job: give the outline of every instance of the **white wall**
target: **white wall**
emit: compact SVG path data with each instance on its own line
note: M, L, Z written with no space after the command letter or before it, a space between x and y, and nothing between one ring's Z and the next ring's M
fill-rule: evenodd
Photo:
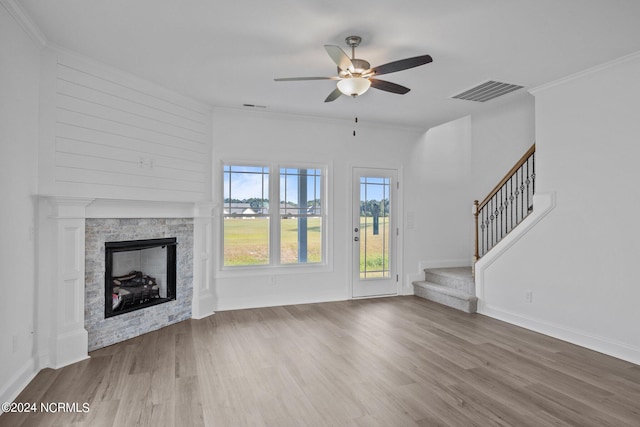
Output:
M425 132L359 123L356 137L352 137L353 123L265 113L219 109L214 110L213 175L214 202L221 199L220 162L226 160L316 162L330 165L332 189L331 271L318 274L291 273L284 269L242 274L230 274L219 270L216 279L218 310L246 307L346 299L349 295L350 273L350 219L349 181L351 166L391 167L400 169L402 208L400 244L401 266L401 293L413 294L411 282L423 278L423 268L471 265L473 253L473 228L472 203L482 183L490 182L492 188L533 143L533 97L526 95L501 104L488 112L446 123ZM218 219L214 233L219 237L220 231ZM219 256L220 239L215 245Z
M216 238L216 258L220 257L220 205L222 189L221 161L309 162L329 166L329 207L330 211L329 238L329 266L325 271L308 273L303 269L276 268L269 270L262 269L258 272L230 273L218 270L215 280L218 311L237 308L348 299L351 271L351 210L350 190L351 170L353 166L397 168L400 172L401 190L404 183L402 173L413 146L423 132L375 125L360 121L356 126L357 136L353 137L354 124L352 120L330 120L228 109L214 109L213 187L218 217L213 231Z
M637 55L535 90L537 154L536 161L537 193L555 192L557 204L539 223L520 238L508 251L484 269L484 294L480 306L481 312L519 324L621 358L640 364L640 311L637 304L640 299L636 265L640 256L638 213L640 209L637 185L640 181L640 169L637 164L640 153L640 82L640 56ZM525 302L525 290L533 291L532 303Z
M469 187L471 176L471 120L469 116L429 129L413 147L408 161L405 198L406 214L406 242L407 282L425 278L421 269L433 267L465 266L471 263L472 222L471 209L472 194Z
M515 94L503 100L494 101L488 108L478 113L432 128L413 146L406 169L405 222L407 226L405 246L405 263L407 267L406 288L410 287L411 281L422 279L422 268L471 265L473 254L473 200L483 198L497 183L534 142L534 98L528 94Z
M0 234L3 242L0 246L0 269L2 276L0 283L0 361L0 401L11 401L35 371L33 330L35 322L36 279L34 235L36 214L37 168L39 61L39 48L21 28L5 8L4 4L0 3L0 204Z
M208 107L153 84L60 48L46 48L42 58L40 168L39 191L43 195L140 200L184 201L209 201L210 194L211 111Z
M514 95L490 109L474 114L471 120L472 157L471 166L472 179L471 188L473 195L473 200L482 200L514 165L531 146L535 141L535 124L534 97L524 91Z

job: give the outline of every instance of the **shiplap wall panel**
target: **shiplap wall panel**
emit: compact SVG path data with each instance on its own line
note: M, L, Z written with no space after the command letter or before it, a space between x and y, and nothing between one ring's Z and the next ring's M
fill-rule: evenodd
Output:
M206 121L202 122L200 117L188 118L186 114L194 114L189 110L177 110L173 104L159 104L155 98L141 97L139 93L134 93L128 99L122 96L126 94L114 94L112 91L123 92L123 87L111 84L105 80L96 78L86 79L86 74L76 72L63 78L59 77L57 82L59 91L68 95L94 102L98 104L126 110L139 115L149 117L187 129L191 129L206 135L208 131ZM70 69L64 67L58 67L58 72L62 73ZM166 111L172 109L174 112ZM77 80L68 80L73 78Z
M208 108L204 108L201 104L183 98L175 100L174 94L149 82L137 80L113 78L113 70L91 63L84 63L67 56L59 56L56 64L58 80L65 80L103 92L118 98L140 104L159 111L164 112L176 117L181 117L191 122L199 123L203 126L202 130L206 130L209 119Z
M65 52L56 52L54 64L49 65L55 73L55 93L51 95L51 114L55 116L54 133L51 143L52 156L43 156L53 162L51 169L55 176L41 179L53 178L54 184L46 184L58 195L83 197L178 201L208 201L211 196L211 111L209 107L138 78Z
M56 119L57 123L71 126L75 126L92 130L99 132L102 136L101 141L107 144L112 136L128 137L131 141L131 147L137 147L137 140L154 144L158 146L164 146L178 149L198 156L202 156L204 148L200 143L183 140L178 140L168 135L151 130L118 122L93 115L91 115L87 112L78 112L58 107ZM66 137L66 134L57 134L57 136Z
M200 152L192 151L187 151L182 148L165 145L161 145L155 142L141 140L112 133L107 141L104 140L103 132L92 129L61 123L57 123L57 135L66 135L63 137L57 137L57 143L61 144L63 140L70 141L75 141L84 145L94 146L97 151L100 147L125 150L131 157L140 157L150 153L154 153L158 156L175 162L176 166L183 165L185 168L205 171L208 170L208 159L203 158ZM133 144L137 148L132 148Z
M185 143L196 147L195 144L206 145L206 135L183 128L152 118L150 118L117 108L100 105L93 102L69 96L58 91L57 102L57 106L59 109L102 119L106 121L125 125L130 127L142 129L151 133L161 135L167 137L180 143Z
M83 140L58 137L56 140L56 153L73 153L90 157L95 157L112 160L116 160L132 162L138 164L141 157L149 152L145 152L132 150L128 147L119 147L116 145L105 145L89 142ZM197 174L197 180L201 181L206 178L207 170L207 165L201 159L197 160L191 159L187 160L176 157L169 156L156 152L154 160L154 166L163 168L181 170L187 173Z
M137 188L143 191L151 190L174 191L188 192L196 194L203 191L204 183L198 186L190 185L184 186L185 182L167 178L109 172L69 167L64 167L60 169L59 179L64 182L88 184L97 184L125 188ZM108 182L108 184L103 183Z
M183 182L191 186L199 186L203 179L203 175L201 172L178 170L180 169L167 168L161 177L157 176L154 171L157 167L154 161L153 167L140 167L139 162L135 159L120 159L106 158L93 155L87 155L76 153L68 153L56 151L56 162L59 167L78 169L85 170L87 174L98 171L121 175L126 175L130 177L148 177L153 178L160 183L166 181L176 181Z

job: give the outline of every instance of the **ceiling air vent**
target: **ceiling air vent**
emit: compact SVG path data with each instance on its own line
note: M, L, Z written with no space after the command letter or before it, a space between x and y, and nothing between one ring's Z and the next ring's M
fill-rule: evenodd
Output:
M454 96L451 98L466 100L481 102L489 101L490 100L506 94L522 88L523 86L493 81L488 81L479 85Z

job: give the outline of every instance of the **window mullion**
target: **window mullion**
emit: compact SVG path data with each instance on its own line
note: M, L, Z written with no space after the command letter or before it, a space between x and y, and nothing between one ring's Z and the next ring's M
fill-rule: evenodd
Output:
M269 188L270 212L270 231L269 242L270 246L269 250L270 254L270 265L280 265L281 261L281 251L280 244L281 240L280 203L280 170L278 165L271 165L271 176Z

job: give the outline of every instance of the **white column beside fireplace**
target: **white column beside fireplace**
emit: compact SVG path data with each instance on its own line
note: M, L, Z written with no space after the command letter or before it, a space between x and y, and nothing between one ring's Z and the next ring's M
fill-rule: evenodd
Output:
M90 199L60 198L41 198L39 206L40 214L38 247L39 254L38 295L37 299L39 318L37 322L39 365L43 367L48 366L56 368L87 358L88 336L84 326L84 297L85 217L86 207L94 200Z
M195 319L200 319L208 316L214 313L215 299L212 276L213 262L213 227L214 205L210 203L199 203L195 205L194 214L194 263L193 286L193 296L192 317Z

